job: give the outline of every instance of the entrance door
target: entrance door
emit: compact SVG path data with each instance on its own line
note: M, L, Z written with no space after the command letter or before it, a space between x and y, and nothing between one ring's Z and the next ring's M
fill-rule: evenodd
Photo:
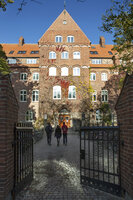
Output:
M119 196L121 194L120 179L120 151L119 128L117 127L83 127L82 129L81 127L80 138L80 173L81 183L96 188Z
M68 128L70 127L70 115L68 114L60 114L59 116L59 120L58 121L61 128L63 125L63 123L64 121Z

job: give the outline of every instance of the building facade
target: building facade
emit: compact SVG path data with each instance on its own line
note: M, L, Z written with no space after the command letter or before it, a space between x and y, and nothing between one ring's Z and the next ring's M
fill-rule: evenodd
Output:
M8 62L11 68L11 79L19 105L19 121L35 121L36 119L45 117L54 124L59 123L61 126L64 120L69 127L81 126L80 124L83 113L87 113L85 117L90 116L90 109L91 111L91 119L94 121L98 120L98 108L101 103L108 103L113 113L114 111L114 106L119 93L118 80L119 74L114 71L110 71L110 69L113 65L113 56L112 45L106 45L104 37L100 37L99 44L91 44L87 37L65 9L57 18L40 39L39 39L38 44L24 44L24 37L20 37L18 44L2 44L3 49L6 53Z

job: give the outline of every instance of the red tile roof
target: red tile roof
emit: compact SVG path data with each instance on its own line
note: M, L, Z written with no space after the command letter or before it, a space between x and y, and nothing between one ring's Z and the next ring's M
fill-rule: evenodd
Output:
M113 45L105 45L105 47L101 47L100 44L92 44L90 48L90 51L97 51L98 54L91 54L90 52L90 58L112 58L113 54L116 52L112 51ZM110 51L113 53L112 55L111 55L107 52Z

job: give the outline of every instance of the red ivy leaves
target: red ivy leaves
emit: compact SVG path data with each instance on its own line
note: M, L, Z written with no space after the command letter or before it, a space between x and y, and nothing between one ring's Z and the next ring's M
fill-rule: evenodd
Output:
M62 52L65 51L65 47L63 47L59 45L56 47L56 51Z

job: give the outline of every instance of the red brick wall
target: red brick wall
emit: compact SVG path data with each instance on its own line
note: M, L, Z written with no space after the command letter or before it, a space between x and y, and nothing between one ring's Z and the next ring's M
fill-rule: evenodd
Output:
M131 76L132 75L129 76L127 75L125 80L123 89L122 90L117 103L116 106L118 120L120 124L120 132L121 148L121 152L120 156L121 162L121 179L122 187L126 192L129 196L133 198L133 75Z
M12 188L13 188L14 165L14 150L12 146L12 144L14 137L14 125L17 121L18 111L18 106L16 98L12 87L11 84L9 76L4 76L0 75L0 200L4 200L9 196L10 196Z

